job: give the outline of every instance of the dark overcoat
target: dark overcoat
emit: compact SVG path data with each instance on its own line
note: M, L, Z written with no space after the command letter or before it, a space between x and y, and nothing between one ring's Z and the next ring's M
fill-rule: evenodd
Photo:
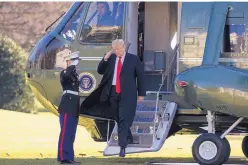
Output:
M122 68L120 75L121 89L121 97L122 105L124 106L125 112L124 116L125 120L129 120L132 121L135 114L137 102L137 96L146 96L145 83L144 72L143 65L138 57L132 54L126 53ZM110 112L109 103L109 98L111 90L113 77L114 73L116 59L116 55L112 54L107 61L101 60L98 66L97 70L99 74L103 74L103 77L97 89L92 92L82 103L80 108L81 114L85 114L94 116L107 118L114 119L114 112Z

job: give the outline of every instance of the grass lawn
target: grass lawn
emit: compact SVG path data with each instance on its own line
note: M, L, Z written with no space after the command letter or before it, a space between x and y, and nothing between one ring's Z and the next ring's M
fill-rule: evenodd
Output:
M59 132L59 124L58 117L48 112L41 112L36 115L10 111L0 110L0 119L1 123L0 132L0 165L23 165L21 164L44 165L57 164L56 160L57 152L57 147ZM194 140L197 136L189 135L177 135L169 138L165 143L162 149L158 152L150 153L132 154L123 159L118 158L117 156L107 157L102 156L102 152L105 147L105 143L101 142L94 142L90 137L84 127L78 126L76 138L74 146L76 159L87 165L98 165L102 164L111 165L120 165L118 164L127 165L133 164L140 165L144 165L145 162L193 162L191 152L191 147ZM248 163L245 159L241 150L241 142L243 137L235 136L229 136L228 139L231 145L232 150L231 153L231 158L228 162L237 162L239 163L243 161Z

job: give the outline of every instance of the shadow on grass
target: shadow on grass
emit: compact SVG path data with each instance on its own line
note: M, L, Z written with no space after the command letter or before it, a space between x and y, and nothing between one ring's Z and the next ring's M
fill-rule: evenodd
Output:
M191 158L167 158L165 157L161 158L157 157L145 158L126 158L110 157L100 158L92 157L88 157L86 158L76 158L75 160L80 162L85 165L133 165L131 164L140 165L145 165L147 162L152 163L194 163L194 160ZM7 159L0 159L0 164L3 165L48 165L61 164L57 162L55 158L37 159L9 159L5 158ZM247 160L243 158L230 158L227 164L248 164Z

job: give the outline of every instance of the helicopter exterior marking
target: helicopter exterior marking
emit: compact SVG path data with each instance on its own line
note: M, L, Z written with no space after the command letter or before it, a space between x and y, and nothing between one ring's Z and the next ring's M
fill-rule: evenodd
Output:
M80 84L79 86L80 92L85 93L90 93L95 89L96 85L96 80L93 74L92 74L88 72L84 72L79 75L79 80Z

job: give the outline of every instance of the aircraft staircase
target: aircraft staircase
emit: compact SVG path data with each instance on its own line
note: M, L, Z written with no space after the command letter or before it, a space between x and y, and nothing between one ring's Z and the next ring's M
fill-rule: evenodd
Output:
M156 109L156 100L145 100L137 104L136 114L134 120L131 130L133 137L133 144L128 144L126 149L126 153L133 153L144 152L157 151L163 146L164 142L167 138L173 121L176 113L177 107L176 103L172 102L163 101L159 101ZM106 156L112 155L119 154L120 149L118 145L118 140L117 125L116 123L110 138L107 143L107 146L103 154Z

